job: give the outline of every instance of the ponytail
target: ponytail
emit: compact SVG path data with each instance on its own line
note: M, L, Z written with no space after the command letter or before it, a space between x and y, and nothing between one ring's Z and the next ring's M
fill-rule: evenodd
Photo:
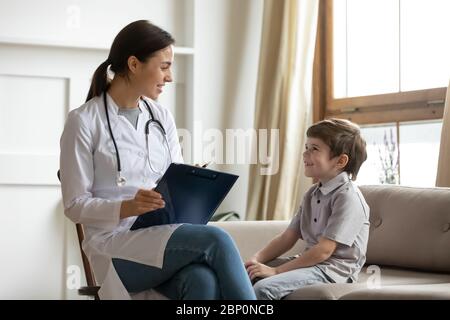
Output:
M96 96L100 96L104 92L108 90L110 85L107 78L107 70L109 65L112 72L116 75L123 76L127 76L129 71L128 64L128 57L135 56L140 62L145 62L156 52L173 44L175 41L169 33L145 20L139 20L131 23L126 26L118 33L113 42L107 60L100 65L94 73L92 81L86 101L91 99Z
M101 64L99 66L94 73L90 88L86 99L86 102L96 96L100 96L102 93L108 89L109 85L107 77L107 69L110 64L110 60L108 59Z

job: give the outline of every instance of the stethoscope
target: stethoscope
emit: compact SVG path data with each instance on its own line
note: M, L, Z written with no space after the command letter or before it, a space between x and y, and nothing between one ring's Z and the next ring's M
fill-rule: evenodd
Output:
M145 100L141 98L145 105L149 113L149 119L145 125L146 148L147 154L147 161L151 170L156 173L162 175L164 170L155 170L152 165L149 155L148 138L149 130L149 126L154 123L161 133L165 141L166 148L168 152L163 155L165 159L168 153L170 159L170 163L172 163L172 158L169 145L167 138L166 132L163 126L159 120L155 118L151 109L149 105ZM103 94L105 110L108 126L112 141L116 152L117 170L117 177L116 182L119 187L126 185L126 179L121 174L121 164L120 157L116 141L113 134L110 122L107 101L106 92Z

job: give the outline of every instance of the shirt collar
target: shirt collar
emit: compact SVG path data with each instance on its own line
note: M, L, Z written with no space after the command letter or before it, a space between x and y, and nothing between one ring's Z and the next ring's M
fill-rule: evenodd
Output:
M350 181L350 179L348 173L344 171L339 174L332 179L327 182L323 184L319 183L314 191L314 194L318 190L320 190L323 195L326 195L346 183Z
M112 111L116 116L117 114L118 116L119 108L115 102L112 98L108 93L106 93L107 97L107 99L108 109ZM147 110L143 105L143 101L139 100L138 107L141 114L144 109Z

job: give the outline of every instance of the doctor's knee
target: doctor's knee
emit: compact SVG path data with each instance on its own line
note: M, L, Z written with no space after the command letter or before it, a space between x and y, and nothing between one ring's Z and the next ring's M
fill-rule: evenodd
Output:
M224 230L218 227L214 226L207 226L207 230L208 238L217 245L222 246L233 246L234 248L234 242L230 235Z

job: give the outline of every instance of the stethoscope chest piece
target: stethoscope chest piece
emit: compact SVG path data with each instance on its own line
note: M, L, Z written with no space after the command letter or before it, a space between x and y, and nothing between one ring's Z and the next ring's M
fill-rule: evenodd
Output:
M126 182L126 179L120 175L119 175L116 180L117 186L119 186L120 187L125 186Z

